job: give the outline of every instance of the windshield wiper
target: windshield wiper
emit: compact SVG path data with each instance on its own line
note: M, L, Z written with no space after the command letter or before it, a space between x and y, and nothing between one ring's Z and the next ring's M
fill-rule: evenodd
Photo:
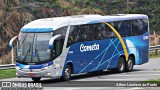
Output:
M37 43L35 47L35 51L37 54L36 55L39 62L41 62L38 51L37 47Z
M30 46L25 55L23 59L23 63L24 62L27 55L30 51L31 49L31 44L30 42Z
M25 37L22 42L23 43L21 43L22 45L25 40L28 34L28 32L25 36Z

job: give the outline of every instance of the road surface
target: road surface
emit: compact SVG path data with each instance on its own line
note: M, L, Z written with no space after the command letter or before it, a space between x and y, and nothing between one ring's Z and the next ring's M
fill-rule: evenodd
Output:
M48 89L54 89L52 88L53 86L55 90L59 89L68 90L81 90L85 89L89 90L106 89L128 89L136 89L140 90L142 89L146 89L150 90L151 89L160 90L160 87L115 87L104 87L102 86L104 85L109 85L116 82L135 81L135 82L140 81L151 80L156 79L160 79L160 58L151 58L148 63L141 65L136 65L134 66L134 70L131 72L120 73L116 73L109 71L105 71L97 73L89 73L85 74L77 75L72 76L72 77L71 81L65 82L59 79L43 79L40 81L42 84L43 87L44 85ZM6 79L1 79L0 81L14 81L27 82L31 82L33 81L29 78L10 78ZM97 86L101 86L103 87L98 87ZM48 85L50 87L47 87Z

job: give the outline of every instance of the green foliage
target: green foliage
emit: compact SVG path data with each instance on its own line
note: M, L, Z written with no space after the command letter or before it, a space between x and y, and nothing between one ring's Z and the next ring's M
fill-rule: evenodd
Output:
M58 1L59 0L47 0L45 1L41 0L43 1L39 0L38 3L40 3L43 7L50 8L54 8L59 6Z
M70 6L64 6L62 7L66 10L72 10L72 7Z
M99 0L99 2L104 2L104 3L108 1L109 0Z
M59 13L55 16L60 16L62 15L64 11L63 10L69 11L72 14L80 14L81 10L86 10L90 12L96 13L97 12L103 12L99 14L115 14L122 13L139 14L145 14L149 16L150 24L153 27L157 30L160 30L159 23L160 25L160 5L159 7L160 0L128 0L129 2L128 10L126 7L127 7L127 0L62 0L64 2L67 2L71 5L67 6L65 4L60 6L60 4L64 4L61 1L61 0L29 0L27 1L19 1L23 4L27 3L28 2L32 3L36 5L40 5L42 9L43 7L52 9L56 12ZM12 0L7 0L7 4L4 11L9 12L14 9L14 1ZM34 14L35 17L36 18L43 18L40 16L44 16L45 15L40 15L39 9L35 8L37 7L32 7L31 11L29 11L29 12ZM27 11L27 8L23 8L23 11ZM35 15L37 12L39 14L37 15ZM46 16L48 16L47 13ZM82 13L84 14L83 11ZM23 6L22 4L21 6ZM43 12L42 14L44 14ZM152 29L151 30L152 32Z
M59 6L58 2L56 0L55 2L50 4L53 4L51 6L54 8Z
M116 14L123 14L127 13L134 14L144 14L148 15L150 23L150 31L153 32L153 30L159 31L160 34L160 26L159 28L160 22L160 0L128 0L129 2L127 5L127 0L1 0L0 3L0 13L1 17L0 18L2 22L1 21L0 28L1 30L0 35L0 41L3 37L4 41L3 39L0 43L4 43L7 45L10 38L11 38L16 35L18 35L19 30L24 24L24 22L28 22L31 20L35 19L44 18L67 15L86 14L99 14L103 15ZM13 12L17 13L18 17L16 19L18 20L14 20L14 15L12 16L11 12ZM5 54L9 52L9 48L2 52L4 53L5 51ZM2 31L6 33L7 34L2 33ZM14 24L14 25L11 24L15 23ZM13 21L15 22L10 22ZM11 27L14 26L16 27ZM4 38L7 37L9 38Z
M16 76L16 70L14 69L10 69L6 70L0 70L0 79L7 78L17 77Z
M50 3L49 2L45 2L44 4L44 8L45 7L49 8L50 7Z
M38 9L37 8L33 8L32 11L32 13L37 13L38 11Z
M11 0L8 0L7 3L7 5L5 9L7 11L11 11L13 7L13 3L15 3Z
M157 80L150 80L144 81L144 83L157 84L159 87L160 83L160 79L155 79Z
M156 51L154 51L150 51L150 58L155 58L160 57L160 50L157 51L158 53L158 55L156 55Z

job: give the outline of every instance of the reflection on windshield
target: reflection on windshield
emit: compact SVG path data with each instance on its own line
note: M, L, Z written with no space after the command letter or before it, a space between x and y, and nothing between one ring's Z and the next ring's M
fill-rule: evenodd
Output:
M17 57L16 61L23 64L29 64L27 65L34 64L40 64L49 62L49 61L54 59L60 55L61 55L64 43L66 33L67 29L67 25L66 27L63 27L58 29L53 32L47 33L20 33L18 37L17 52ZM61 37L57 38L54 42L53 50L50 51L49 48L49 41L51 38L52 37L56 35L58 35L61 34Z
M51 37L51 33L20 33L19 36L18 46L17 53L17 61L21 62L22 63L28 63L33 64L46 61L46 60L50 60L50 53L48 49L49 45L49 41Z
M57 38L54 42L54 45L52 46L54 46L52 51L51 52L51 58L54 59L60 55L61 55L63 47L66 34L67 29L67 25L66 27L64 27L57 29L54 33L54 35L59 35L60 33L61 37Z

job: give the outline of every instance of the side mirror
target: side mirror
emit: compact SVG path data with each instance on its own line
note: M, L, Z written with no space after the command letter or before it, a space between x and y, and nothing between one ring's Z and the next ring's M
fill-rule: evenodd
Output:
M13 41L15 41L16 40L18 36L14 36L10 41L9 44L11 51L13 48Z
M61 34L57 35L56 35L50 39L49 44L49 49L53 49L54 45L53 47L54 41L54 40L61 36Z
M13 37L10 41L9 44L11 51L12 63L13 64L14 64L14 60L13 49L13 43L17 38L19 36L17 36Z

